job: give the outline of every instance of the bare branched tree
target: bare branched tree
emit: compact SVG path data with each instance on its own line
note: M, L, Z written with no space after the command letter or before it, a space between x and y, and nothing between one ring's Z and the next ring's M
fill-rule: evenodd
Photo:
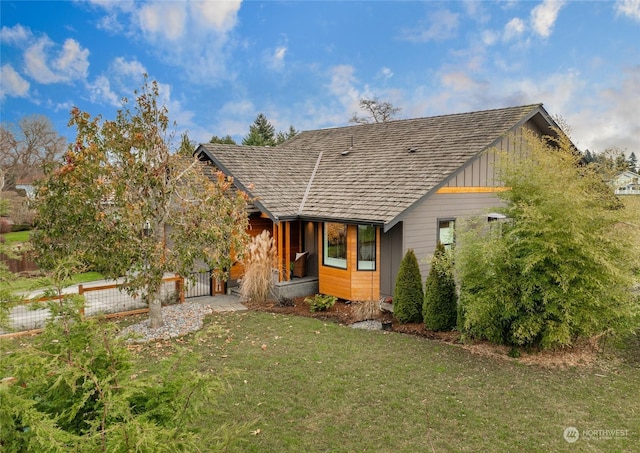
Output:
M365 112L367 116L359 116L357 112L355 112L349 122L355 124L380 123L393 120L397 114L401 111L401 108L394 107L390 102L382 101L375 97L371 99L365 98L360 99L359 103L361 110Z
M0 168L5 172L6 184L7 188L12 188L18 180L42 174L43 165L53 162L63 155L67 145L66 140L55 131L51 122L45 115L32 115L21 118L17 124L3 122L0 126Z

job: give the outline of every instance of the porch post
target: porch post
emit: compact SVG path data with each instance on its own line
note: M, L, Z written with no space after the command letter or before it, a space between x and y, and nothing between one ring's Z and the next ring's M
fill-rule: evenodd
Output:
M283 234L282 222L276 226L277 232L277 262L279 281L283 281Z
M291 247L291 241L290 222L286 220L285 225L285 230L284 234L285 236L284 265L285 263L284 270L285 276L284 280L289 281L291 277L290 255Z

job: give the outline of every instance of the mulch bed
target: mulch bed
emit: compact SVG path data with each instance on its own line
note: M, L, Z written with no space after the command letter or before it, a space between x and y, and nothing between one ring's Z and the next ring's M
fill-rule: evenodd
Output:
M591 366L595 364L601 352L597 339L581 341L573 347L560 350L546 351L528 351L519 349L520 356L516 358L510 356L511 347L493 344L485 341L477 341L461 343L459 331L437 332L426 329L423 323L399 324L390 312L381 313L374 319L384 322L392 322L392 328L394 332L422 337L448 344L453 344L468 350L474 354L493 357L523 364L554 368L581 366ZM354 303L342 300L337 301L335 305L326 311L311 312L308 304L304 302L304 296L293 300L293 306L283 306L274 301L259 304L249 301L242 302L250 310L314 318L346 325L350 325L363 320L354 315Z

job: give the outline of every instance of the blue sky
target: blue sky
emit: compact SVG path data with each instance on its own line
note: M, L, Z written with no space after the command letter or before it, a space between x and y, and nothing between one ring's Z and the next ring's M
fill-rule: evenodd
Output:
M571 136L580 149L600 151L613 146L640 154L640 0L598 1L365 1L228 1L154 2L106 1L35 2L1 0L1 22L1 121L11 123L32 112L48 116L60 134L72 139L75 133L66 127L71 107L113 119L122 99L141 85L143 71L159 83L171 119L177 122L177 133L187 130L191 139L200 142L228 134L240 141L259 112L264 113L278 131L293 127L303 130L347 125L361 97L376 97L402 109L399 118L413 118L542 102L549 113L560 116L572 127Z

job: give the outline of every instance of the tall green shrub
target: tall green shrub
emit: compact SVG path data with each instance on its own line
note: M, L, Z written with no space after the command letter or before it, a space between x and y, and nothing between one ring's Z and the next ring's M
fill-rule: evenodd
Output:
M456 326L457 310L457 299L455 279L454 279L450 255L439 242L431 262L431 267L425 285L425 292L423 308L422 312L425 325L428 329L436 331L452 330Z
M422 280L417 259L413 250L409 249L402 260L396 280L393 302L394 316L399 322L403 323L422 322L422 305L424 296L422 284Z
M498 161L501 179L510 190L500 193L506 206L498 209L508 217L507 222L487 225L486 219L459 224L455 263L457 275L461 284L460 303L460 327L464 335L500 343L547 348L570 346L577 338L637 327L639 308L630 289L634 283L634 270L639 268L640 246L637 236L640 212L627 210L592 168L581 166L568 139L558 140L553 147L544 139L525 134L526 151L517 159L503 154Z

